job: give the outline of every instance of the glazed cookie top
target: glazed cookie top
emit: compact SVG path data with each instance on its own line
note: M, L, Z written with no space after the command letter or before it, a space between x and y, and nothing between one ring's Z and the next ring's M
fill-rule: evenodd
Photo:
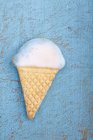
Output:
M22 46L19 51L13 58L13 62L17 67L26 66L45 67L48 68L56 68L60 69L64 67L65 63L65 59L64 59L63 55L57 45L51 41L47 39L41 38L36 38L38 39L33 39L29 41Z

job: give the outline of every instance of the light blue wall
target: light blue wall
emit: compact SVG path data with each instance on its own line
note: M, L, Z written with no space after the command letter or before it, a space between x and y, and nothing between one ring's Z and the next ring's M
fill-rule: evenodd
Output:
M0 0L0 126L0 140L93 140L93 1L91 0ZM66 60L66 65L64 69L57 75L55 80L33 121L29 121L26 115L25 105L17 72L11 61L12 57L27 40L38 37L43 37L48 38L52 40L58 44L64 55Z

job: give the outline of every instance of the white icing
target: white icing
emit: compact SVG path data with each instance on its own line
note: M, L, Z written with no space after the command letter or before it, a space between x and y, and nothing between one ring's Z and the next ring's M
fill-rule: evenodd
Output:
M21 47L18 53L18 54L15 55L13 59L14 64L18 67L23 66L30 66L41 67L56 68L60 69L64 67L65 63L65 59L64 59L63 55L57 45L51 41L50 40L41 38L36 38L38 39L33 39L24 44L23 47Z

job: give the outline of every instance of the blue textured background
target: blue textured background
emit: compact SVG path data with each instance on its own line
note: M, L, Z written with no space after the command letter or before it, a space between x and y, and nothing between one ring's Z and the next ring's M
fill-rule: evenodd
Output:
M0 140L93 140L93 0L0 0ZM58 44L64 55L66 60L66 65L64 69L57 75L55 80L33 121L28 120L26 113L24 101L18 76L16 68L13 65L11 61L12 57L27 40L38 37L43 37L48 38L52 40Z

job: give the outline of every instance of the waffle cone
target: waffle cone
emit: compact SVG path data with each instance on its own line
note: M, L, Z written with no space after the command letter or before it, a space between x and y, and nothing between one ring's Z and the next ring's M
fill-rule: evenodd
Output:
M33 119L45 96L55 76L58 71L58 69L44 68L27 67L18 67L18 71L21 83L24 96L24 98L26 106L27 114L29 119Z

